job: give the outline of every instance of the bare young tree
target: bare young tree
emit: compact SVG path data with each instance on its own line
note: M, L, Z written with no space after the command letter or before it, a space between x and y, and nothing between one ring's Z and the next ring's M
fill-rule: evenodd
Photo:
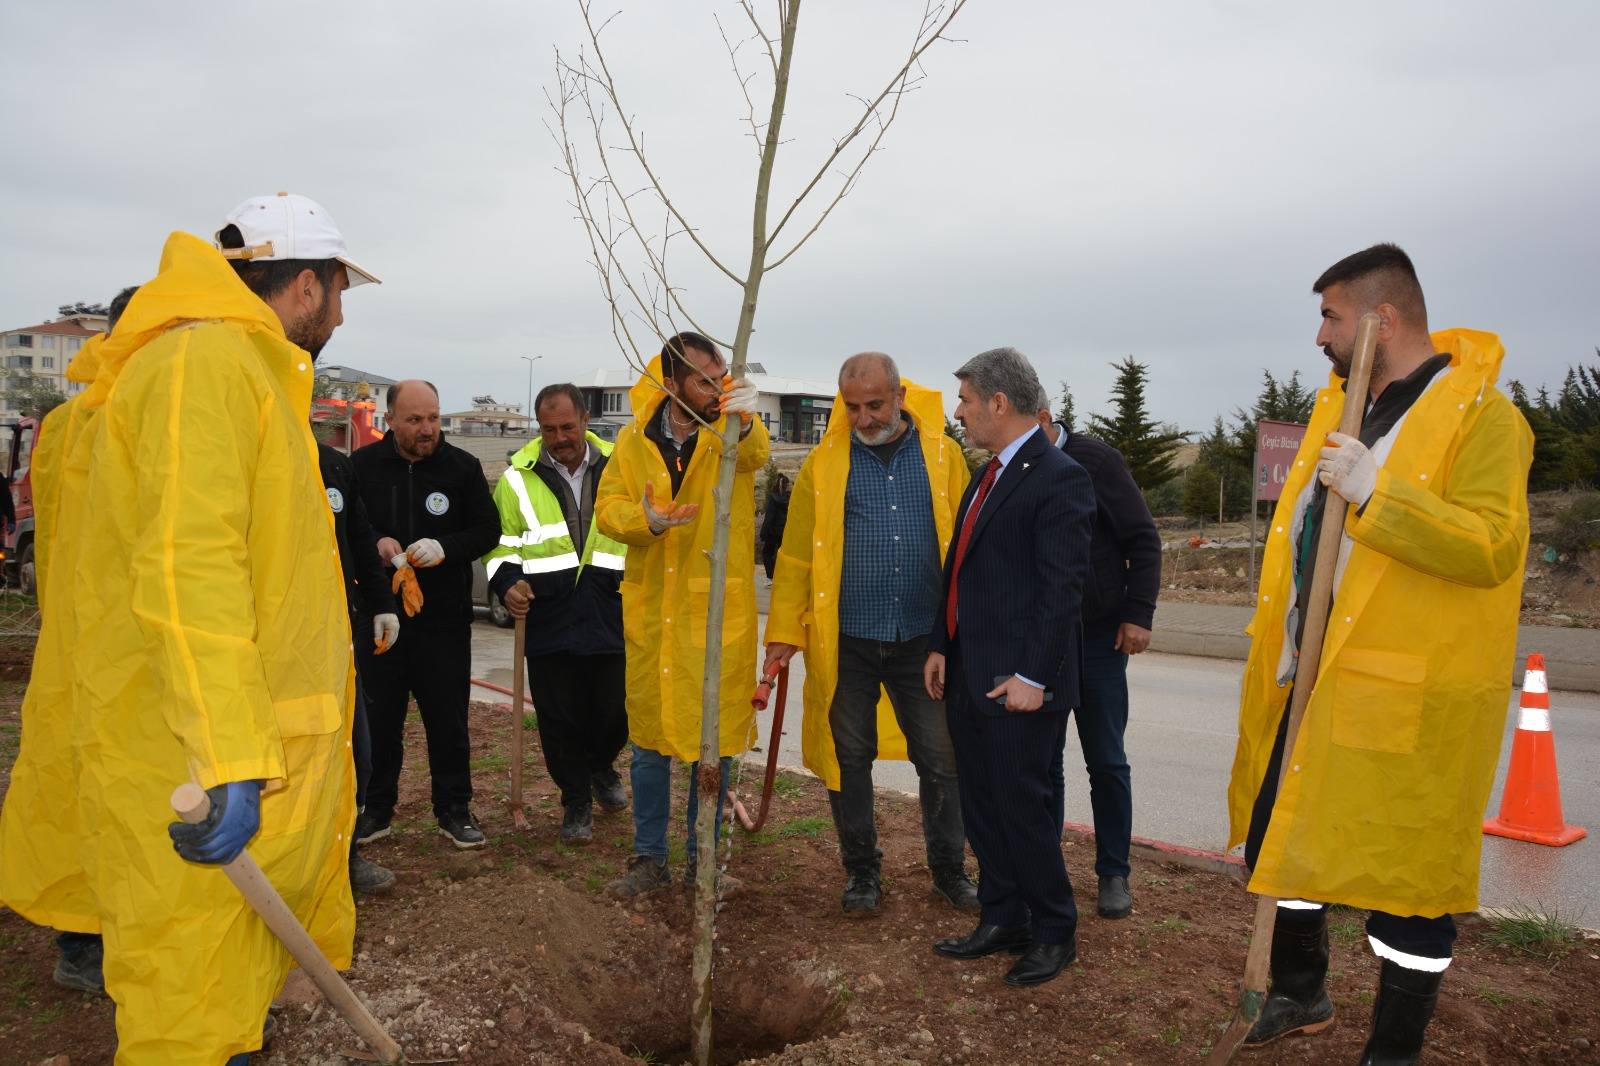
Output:
M837 137L774 223L769 196L781 135L802 0L773 0L772 23L759 16L754 0L737 0L737 10L748 30L736 40L718 18L716 22L733 69L757 158L749 253L742 271L686 218L645 149L644 134L623 102L601 39L615 17L597 18L592 0L577 0L588 40L574 53L557 52L549 124L588 244L617 345L633 368L648 375L650 358L665 338L687 328L706 335L730 351L732 377L743 379L763 278L803 248L855 187L867 163L880 148L905 98L926 77L920 62L929 48L943 39L967 0L926 0L909 45L880 89L872 96L851 94L861 107L853 126ZM720 788L718 736L723 614L738 422L732 419L721 441L720 477L714 494L714 525L702 701L691 1047L696 1064L712 1062L712 964L716 902L717 799ZM674 280L675 252L686 247L690 254L738 289L741 303L731 343L697 319ZM764 121L755 85L770 77L770 95ZM745 50L756 54L757 71L746 72ZM712 428L679 403L709 433Z

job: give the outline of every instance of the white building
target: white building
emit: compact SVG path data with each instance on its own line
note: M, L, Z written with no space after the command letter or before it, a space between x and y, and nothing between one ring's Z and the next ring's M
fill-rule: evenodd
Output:
M30 378L68 397L82 391L84 385L65 379L66 366L89 338L106 330L106 316L97 314L75 314L46 323L0 331L0 378L7 387L20 387ZM9 402L0 398L0 418L14 419L21 413Z
M802 444L817 444L825 430L837 390L835 383L775 376L761 372L760 364L753 364L746 377L757 386L760 396L757 413L775 441ZM640 374L630 368L598 370L588 379L575 382L587 398L592 418L621 426L634 418L627 395Z

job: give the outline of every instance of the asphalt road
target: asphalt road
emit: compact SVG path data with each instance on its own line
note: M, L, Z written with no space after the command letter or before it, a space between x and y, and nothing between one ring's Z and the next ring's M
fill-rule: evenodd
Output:
M1225 792L1235 744L1238 688L1242 662L1148 653L1133 659L1130 669L1131 711L1127 739L1135 803L1135 835L1183 845L1220 851L1226 838ZM1560 850L1485 836L1481 901L1485 906L1534 908L1557 913L1588 928L1600 927L1600 695L1557 692L1550 694L1566 821L1589 828L1590 837ZM481 620L474 627L474 677L509 686L510 633ZM803 660L795 660L779 762L786 767L799 767ZM1069 728L1067 818L1072 821L1091 822L1086 775L1072 770L1082 765L1076 734ZM877 786L914 793L917 779L909 762L880 763L874 775ZM1506 732L1490 810L1497 811L1516 722L1517 692L1513 692L1508 708ZM770 711L759 717L760 741L764 748L770 735ZM750 757L764 762L764 752Z

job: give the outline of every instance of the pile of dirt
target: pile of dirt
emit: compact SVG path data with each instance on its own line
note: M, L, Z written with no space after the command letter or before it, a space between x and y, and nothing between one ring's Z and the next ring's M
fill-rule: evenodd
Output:
M843 882L824 790L813 778L783 774L767 828L755 835L734 831L731 870L745 890L721 905L715 973L718 1061L784 1066L1190 1062L1204 1054L1231 1014L1253 906L1236 881L1176 864L1134 859L1134 916L1113 923L1086 913L1079 926L1079 961L1056 981L1025 991L1001 983L1010 956L959 964L931 953L932 939L968 931L974 920L931 896L915 799L888 793L878 799L887 899L879 916L847 920L838 907ZM631 906L607 899L601 886L622 871L632 847L629 815L598 816L593 844L572 848L556 842L561 808L532 743L527 762L531 832L515 832L506 807L505 709L475 704L472 722L477 810L491 843L479 852L459 853L436 830L430 817L421 724L408 724L408 763L395 835L365 850L400 877L393 895L361 901L353 985L411 1054L491 1066L686 1062L691 915L689 894L678 886ZM1430 1035L1433 1059L1466 1063L1595 1063L1600 1056L1600 941L1583 942L1556 959L1536 959L1490 943L1485 925L1467 920ZM9 913L0 914L0 1060L28 1065L65 1052L76 1066L109 1062L114 1041L111 1006L52 986L52 937ZM1355 1061L1364 1040L1377 975L1359 914L1335 911L1330 991L1341 1016L1332 1031L1251 1054L1256 1065ZM333 1066L358 1041L315 994L290 988L271 1050L257 1064ZM1075 885L1093 894L1093 845L1069 839L1063 849ZM680 772L673 781L680 810L688 779ZM745 794L760 780L753 768L745 773Z

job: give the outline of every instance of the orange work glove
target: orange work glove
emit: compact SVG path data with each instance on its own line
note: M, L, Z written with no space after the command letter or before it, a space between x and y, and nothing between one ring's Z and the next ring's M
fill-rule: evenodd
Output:
M749 426L755 413L759 397L759 391L755 385L746 378L736 382L730 374L721 379L723 390L718 409L723 413L737 413L744 426Z
M423 606L423 595L418 584L414 570L405 560L405 555L395 556L396 569L391 586L392 592L401 599L403 609L408 617L415 617Z

